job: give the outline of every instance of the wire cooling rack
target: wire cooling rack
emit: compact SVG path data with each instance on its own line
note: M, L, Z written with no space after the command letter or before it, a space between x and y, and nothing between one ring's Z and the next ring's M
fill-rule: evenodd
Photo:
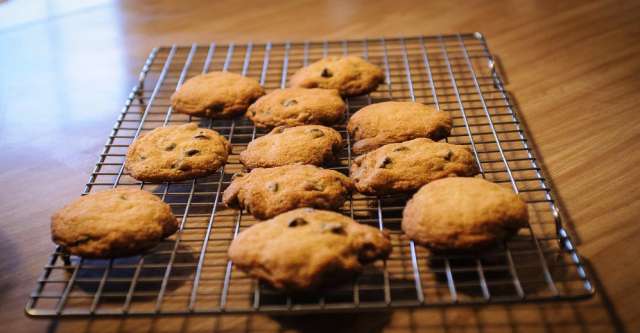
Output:
M32 316L72 316L247 313L297 313L351 311L411 307L575 299L590 297L594 292L575 248L561 223L557 205L532 151L482 33L319 42L174 46L156 48L151 52L103 150L83 194L115 187L137 187L156 193L169 203L181 222L179 232L145 255L111 260L88 260L66 255L58 249L51 255L26 306L26 313ZM283 295L253 280L236 268L226 255L228 245L237 234L257 222L250 214L225 207L221 202L221 193L230 182L232 174L243 169L237 156L251 140L266 133L246 119L212 121L174 113L169 104L169 96L189 77L208 71L233 71L256 79L268 90L286 86L289 74L324 56L358 54L385 69L386 82L370 95L348 98L348 115L371 103L391 100L410 100L430 104L451 115L454 126L449 142L468 146L472 149L484 178L511 188L528 202L531 224L512 239L491 250L470 254L459 253L451 254L433 253L409 241L400 230L401 212L408 197L398 196L377 198L356 194L343 206L342 213L351 216L359 222L391 231L393 251L389 259L370 266L353 283L327 290L319 295ZM192 121L216 130L228 138L233 148L228 164L214 175L182 182L154 184L137 182L124 169L124 157L130 143L140 134L165 125ZM348 143L338 163L329 167L347 174L352 158L345 122L335 127Z

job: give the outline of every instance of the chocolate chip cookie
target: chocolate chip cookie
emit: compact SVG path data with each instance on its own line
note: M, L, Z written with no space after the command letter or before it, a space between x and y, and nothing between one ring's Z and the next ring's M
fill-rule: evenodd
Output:
M229 256L235 265L252 276L266 282L275 288L287 291L299 291L310 290L335 284L349 279L362 270L363 266L376 260L387 258L391 251L391 246L388 234L373 227L362 225L343 215L334 212L302 208L279 215L272 219L252 226L238 235L231 244L228 251Z
M176 232L179 224L171 211L170 207L156 196L148 192L136 189L117 189L93 193L79 198L56 212L51 218L51 231L53 241L69 253L88 258L108 258L134 255L153 247L163 239Z
M304 164L321 165L335 160L343 145L341 136L335 129L319 125L306 125L294 127L276 127L268 134L250 142L246 149L240 153L240 161L249 169L261 167L265 168L293 164Z
M215 131L199 127L194 122L182 125L177 125L157 128L148 133L142 135L132 143L128 151L125 164L132 177L142 181L176 181L210 174L226 163L230 148L228 141Z
M223 202L228 206L246 209L258 219L267 219L296 208L309 207L334 210L341 207L349 193L353 190L352 180L339 172L320 168L312 165L287 165L273 168L261 168L253 169L249 174L236 174L234 179L228 188L224 191Z
M460 250L482 247L494 244L516 233L518 229L526 227L528 222L527 204L510 189L479 178L448 178L435 181L421 188L406 205L403 213L402 228L409 238L420 244L426 245L434 249L443 250L455 249Z
M431 139L435 141L446 138L450 133L452 125L452 120L446 112L441 112L432 107L417 102L384 102L369 105L361 109L351 116L348 122L347 129L355 142L352 147L354 153L359 154L372 150L386 144L406 141L422 137Z
M185 82L179 88L171 97L171 105L176 112L197 116L213 118L230 118L244 113L249 106L253 102L265 93L263 89L257 81L238 74L226 72L211 72L192 77Z
M474 158L470 150L463 146L434 141L424 138L420 138L400 143L389 144L358 157L353 161L350 172L350 177L354 180L357 190L362 193L372 195L378 195L416 191L422 186L434 180L447 177L464 176L473 176L479 172Z
M260 98L248 108L247 117L253 121L257 127L294 126L308 124L317 124L330 125L340 121L343 117L346 109L346 105L336 90L332 89L317 89L289 88L285 89L278 89Z
M373 91L377 89L378 85L384 82L384 75L383 70L379 67L366 61L360 57L351 55L342 57L327 57L311 64L297 71L290 79L290 86L295 87L333 89L337 89L342 96L355 96L365 94Z

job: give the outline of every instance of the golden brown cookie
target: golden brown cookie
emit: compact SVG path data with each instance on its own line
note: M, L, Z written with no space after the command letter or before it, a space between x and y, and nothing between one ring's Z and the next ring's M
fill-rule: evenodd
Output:
M324 169L311 165L288 165L272 168L261 168L253 169L249 174L237 174L231 184L224 192L223 201L227 206L246 209L258 219L267 219L296 208L309 207L334 210L340 208L353 188L353 184L351 180L340 172Z
M402 222L402 228L409 238L421 244L440 250L461 250L488 246L496 243L515 233L519 229L527 226L528 220L527 204L510 189L479 178L463 178L459 177L437 180L421 188L407 204L404 210Z
M258 127L294 126L308 124L317 124L330 125L340 121L343 117L346 109L346 105L336 90L330 89L317 89L289 88L285 89L278 89L260 98L248 108L247 117L253 121Z
M148 133L142 135L133 142L128 150L125 165L134 178L144 181L176 181L210 174L226 163L230 147L226 139L215 131L199 127L194 122L182 125L177 125L157 128Z
M381 68L366 61L360 57L351 55L342 57L327 57L311 64L299 70L290 78L290 87L334 89L338 90L342 96L355 96L365 94L373 91L377 89L378 85L384 82L384 74Z
M81 197L59 210L52 216L51 228L52 238L55 243L61 246L69 253L88 258L104 258L128 256L137 254L156 245L164 238L176 232L179 224L171 211L170 207L156 196L148 192L136 189L116 189L107 191L94 193Z
M391 246L388 234L370 226L362 225L348 217L334 212L302 208L279 215L272 219L252 226L238 235L230 245L228 254L235 265L252 276L266 282L275 288L288 291L296 291L311 290L345 281L361 271L363 266L376 260L387 258L391 251Z
M422 186L434 180L447 177L464 176L473 176L479 172L474 158L470 150L463 146L434 141L424 138L420 138L400 143L388 144L356 158L351 165L350 175L353 180L358 191L365 194L376 195L391 194L401 192L409 192L417 190Z
M422 137L437 141L445 138L450 134L452 123L450 116L445 112L441 112L432 107L417 102L384 102L369 105L361 109L351 116L348 122L347 129L351 137L355 142L352 147L354 153L359 154L367 152L386 144L406 141Z
M282 127L275 128L268 134L250 142L246 149L240 153L240 161L249 169L261 167L265 168L293 164L304 164L321 165L335 160L343 145L341 136L335 129L319 125L306 125L288 128Z
M176 112L197 116L213 118L230 118L244 113L247 110L248 106L265 93L263 89L257 81L238 74L226 72L211 72L192 77L182 84L179 88L171 97L171 105Z

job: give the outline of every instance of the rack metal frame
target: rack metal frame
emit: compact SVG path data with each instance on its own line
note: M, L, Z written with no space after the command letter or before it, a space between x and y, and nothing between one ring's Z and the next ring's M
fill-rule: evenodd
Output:
M138 83L132 90L102 151L82 194L117 187L136 187L151 191L169 203L181 222L179 231L150 252L140 256L107 260L90 260L70 256L57 248L50 257L25 308L27 314L34 317L170 315L240 313L276 313L285 314L379 310L396 308L587 299L595 292L573 243L562 223L557 203L528 141L523 127L483 35L477 33L355 40L283 43L173 46L154 48L143 67ZM357 54L385 68L386 81L377 91L365 96L347 98L348 115L369 104L389 100L419 101L451 114L455 126L448 142L467 145L472 149L483 177L511 188L529 203L530 224L515 237L494 248L474 253L432 253L408 240L400 230L401 212L407 196L369 197L355 193L341 210L359 222L388 230L392 236L393 253L388 260L371 265L352 283L311 295L283 295L237 271L225 255L228 244L239 232L257 222L246 212L226 208L221 202L221 192L229 185L232 173L243 170L237 156L251 140L266 133L246 119L214 120L195 118L173 112L169 102L170 94L190 76L217 70L237 72L257 79L268 90L286 86L288 75L323 56ZM154 184L135 181L125 170L124 157L129 144L141 134L160 126L193 121L216 130L226 137L234 148L228 163L213 175L183 182ZM352 161L351 140L345 128L346 121L333 127L343 135L347 143L338 163L327 167L346 173Z

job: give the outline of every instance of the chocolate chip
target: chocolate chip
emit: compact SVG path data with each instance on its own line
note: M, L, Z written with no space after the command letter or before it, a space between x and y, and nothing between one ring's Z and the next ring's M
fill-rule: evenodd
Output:
M378 251L378 249L375 244L368 242L367 242L363 244L362 245L359 251L358 256L359 260L363 261L367 262L366 261L370 260L375 257Z
M324 68L321 73L321 76L325 78L329 78L333 76L332 72L327 68Z
M176 144L174 143L170 143L169 145L165 147L165 150L168 151L172 151L176 146Z
M381 168L390 168L392 161L389 157L384 157L384 158L380 163L378 167Z
M313 138L318 138L324 136L324 132L321 130L317 128L312 128L314 129L310 129L309 132Z
M145 160L146 158L146 156L141 155L140 157L139 155L140 160Z
M357 132L358 132L360 128L357 126L355 126L352 131L353 135L356 136L357 136Z
M393 149L394 152L404 151L408 151L409 149L408 147L404 146L400 146Z
M195 149L191 148L193 149L189 149L185 151L185 155L189 156L193 156L199 154L201 150Z
M121 194L120 197L120 199L125 200L127 200L127 197L123 194Z
M267 188L272 192L277 192L279 188L278 183L276 182L270 182L267 184Z
M297 227L307 225L308 223L306 220L300 217L297 217L288 222L288 227Z
M211 138L207 135L203 133L205 132L199 132L198 134L194 136L194 139L209 139Z
M288 99L283 102L283 106L287 107L292 106L298 104L297 100L293 99Z
M448 150L446 154L442 157L447 161L450 161L453 156L453 154L452 150Z
M323 223L322 226L322 231L325 232L330 232L334 234L344 234L344 229L341 223L336 222L332 222L330 223Z

